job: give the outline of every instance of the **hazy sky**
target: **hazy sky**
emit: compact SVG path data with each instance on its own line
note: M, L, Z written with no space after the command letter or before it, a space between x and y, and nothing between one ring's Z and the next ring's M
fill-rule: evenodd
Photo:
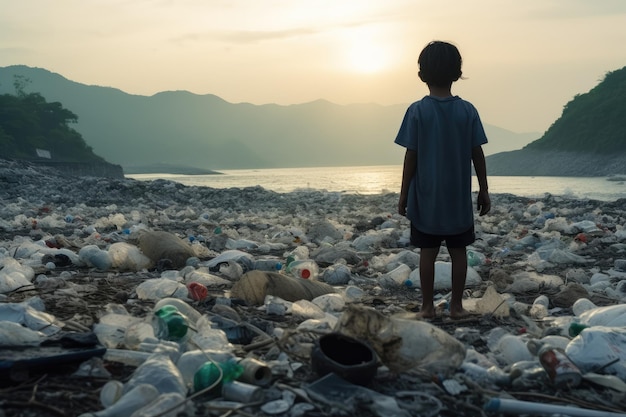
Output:
M417 77L416 57L426 43L436 38L457 44L464 59L464 79L453 85L453 92L476 104L484 122L518 132L544 131L560 116L563 106L577 94L593 89L606 72L626 67L626 0L243 0L0 0L0 66L20 64L47 69L79 83L114 87L133 94L148 95L167 90L186 90L199 94L215 94L230 102L294 104L323 98L338 104L369 102L384 104L409 103L428 93Z

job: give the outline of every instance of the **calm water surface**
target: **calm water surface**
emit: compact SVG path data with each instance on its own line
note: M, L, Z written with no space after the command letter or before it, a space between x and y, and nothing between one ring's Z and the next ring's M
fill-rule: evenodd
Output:
M215 188L240 188L254 186L260 186L268 190L283 193L308 189L361 194L376 194L390 192L399 192L403 166L397 165L383 166L331 167L297 168L234 170L222 170L220 175L133 174L126 177L143 180L165 179L191 186L203 186ZM528 197L542 197L547 193L575 198L587 198L608 201L626 198L626 177L522 177L490 176L488 180L491 193L508 193ZM476 178L474 177L474 191L478 188Z

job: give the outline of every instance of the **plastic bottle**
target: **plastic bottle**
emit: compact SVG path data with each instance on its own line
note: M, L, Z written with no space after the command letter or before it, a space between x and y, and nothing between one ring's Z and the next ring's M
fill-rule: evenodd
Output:
M194 308L184 301L180 299L168 297L162 299L155 304L153 311L156 311L162 307L166 305L170 305L176 307L178 310L180 312L188 318L191 324L195 324L202 315Z
M90 412L82 414L78 417L110 417L129 416L134 412L155 400L159 395L158 390L150 384L143 383L135 386L120 397L117 401L107 408L96 412Z
M166 393L161 395L154 401L137 410L130 415L130 417L152 417L156 416L167 417L175 417L184 412L185 406L185 397L178 393Z
M572 306L572 310L575 316L579 316L585 311L597 308L597 305L596 305L590 300L586 298L578 298L580 299L576 300Z
M264 393L261 387L243 382L235 381L231 381L222 384L222 389L221 389L223 398L228 401L234 401L246 404L260 402L264 397Z
M467 255L468 265L472 267L483 265L486 261L486 256L481 253L471 250L467 250Z
M196 282L191 282L187 284L187 288L189 293L190 298L191 298L195 301L201 301L205 299L208 295L208 291L207 287L203 284Z
M169 356L161 353L157 353L152 355L135 370L131 378L124 386L124 394L141 384L149 384L155 387L159 394L163 394L172 392L185 396L188 390L185 384L181 373Z
M411 273L411 268L405 264L401 264L392 270L382 275L379 280L382 286L402 286L409 277Z
M164 305L164 306L155 311L154 314L153 324L155 331L155 336L161 339L173 341L180 341L186 336L189 328L189 319L179 311L177 307L172 305Z
M470 362L464 362L459 368L473 381L482 385L489 385L506 386L510 384L510 376L495 365L488 368L485 368L477 364Z
M590 327L593 326L622 327L626 327L626 304L616 304L608 306L598 307L584 311L578 316L578 320L580 323Z
M287 272L289 272L290 264L295 261L300 260L309 259L309 249L305 246L298 246L293 250L286 255L285 264L285 268Z
M582 375L580 369L568 358L563 349L554 347L550 345L546 344L539 350L538 354L539 360L555 387L560 388L572 388L578 386L582 379Z
M304 260L298 260L291 262L288 266L290 274L297 278L316 280L319 273L319 269L317 264L314 260L306 259Z
M254 261L253 265L253 269L258 270L272 272L277 272L281 270L283 266L280 260L276 259L269 258L267 259L258 259Z
M233 381L243 374L244 369L235 359L222 362L207 361L198 369L194 375L194 392L196 392L207 389L214 395L220 395L222 384Z
M176 364L182 375L186 386L190 389L193 388L195 374L207 361L211 360L218 363L225 362L236 358L234 354L228 351L202 350L197 349L185 352L181 355Z

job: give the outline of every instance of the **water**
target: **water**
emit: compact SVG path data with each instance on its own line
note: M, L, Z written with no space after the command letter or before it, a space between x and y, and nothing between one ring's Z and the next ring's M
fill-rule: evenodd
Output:
M377 194L389 192L399 192L402 173L402 165L377 166L327 167L266 169L228 170L221 171L221 175L133 174L126 177L143 180L165 179L191 186L203 186L221 189L260 186L266 189L281 193L303 190L319 190L357 194ZM507 193L527 197L541 198L547 193L580 199L592 199L606 201L614 201L621 198L626 198L626 177L614 177L610 180L606 177L536 177L488 176L490 194ZM473 191L478 190L477 179L473 177Z

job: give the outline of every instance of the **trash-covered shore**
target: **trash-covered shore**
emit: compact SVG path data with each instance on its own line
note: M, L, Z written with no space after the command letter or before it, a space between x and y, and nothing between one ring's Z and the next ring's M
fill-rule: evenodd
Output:
M446 310L450 281L449 258L443 247L436 267L437 318L426 321L415 318L420 306L419 250L408 246L408 221L396 214L397 194L365 196L311 191L278 194L258 187L222 190L184 186L173 182L62 176L51 170L0 159L0 416L453 416L547 415L620 416L626 407L626 201L606 202L551 196L531 199L510 195L492 195L492 213L476 219L477 242L468 249L468 276L464 304L473 315L453 321Z

